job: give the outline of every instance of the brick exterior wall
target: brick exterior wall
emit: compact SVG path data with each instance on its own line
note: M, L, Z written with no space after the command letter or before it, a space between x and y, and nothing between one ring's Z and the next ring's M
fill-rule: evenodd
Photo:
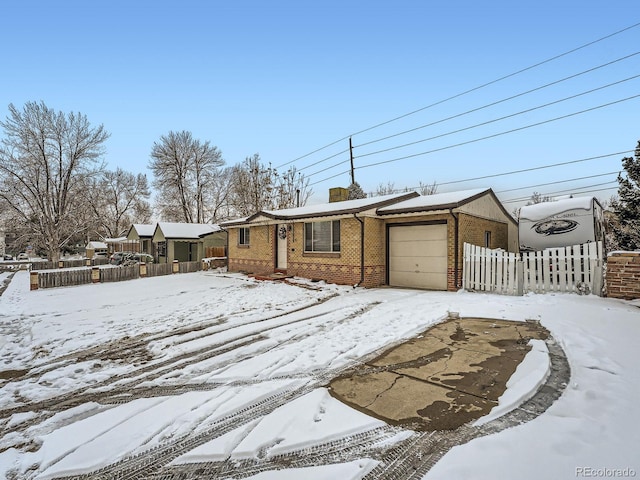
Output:
M640 298L640 253L634 252L622 252L618 253L613 253L607 258L606 271L606 288L608 297L630 300Z
M364 279L361 285L367 287L386 285L386 225L441 221L446 221L448 242L447 252L447 289L454 292L460 287L462 279L463 250L462 245L466 242L484 246L484 231L491 231L491 248L507 248L508 229L507 224L459 213L459 244L457 277L455 267L455 224L450 214L427 215L393 218L363 217L365 229ZM352 285L359 283L361 278L360 251L360 222L352 217L341 219L341 251L332 253L304 252L304 222L292 223L287 240L287 274L339 284ZM229 271L238 271L263 275L272 274L275 270L275 262L277 241L275 224L250 227L250 243L249 247L238 245L239 228L229 228L229 244L228 265Z
M275 266L274 262L275 258L275 227L272 225L261 225L259 226L250 227L250 241L248 246L243 245L239 245L239 228L229 228L228 250L228 270L234 272L242 272L263 275L273 274Z
M360 282L361 276L361 223L356 219L352 217L340 219L341 251L332 253L304 252L304 222L295 223L289 235L287 273L302 277L321 280L336 284L354 285ZM363 217L365 228L365 264L364 280L361 285L367 287L371 287L383 285L385 276L384 251L384 233L380 234L385 229L382 221L378 219Z
M458 276L457 274L458 284L454 290L462 286L462 268L464 255L463 251L464 243L467 243L485 247L485 232L491 232L489 248L494 249L501 248L507 251L509 246L508 237L509 223L502 223L497 221L485 219L461 213L459 215L459 249ZM453 268L451 268L450 281L453 272Z

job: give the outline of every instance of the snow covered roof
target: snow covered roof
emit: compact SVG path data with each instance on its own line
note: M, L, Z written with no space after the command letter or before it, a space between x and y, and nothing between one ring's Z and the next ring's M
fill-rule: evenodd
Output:
M106 238L103 240L107 243L121 243L129 241L127 238L128 237L119 237L115 238Z
M137 233L139 237L152 237L154 233L156 225L154 224L133 224L132 227Z
M107 244L103 242L97 241L89 241L86 246L85 248L88 249L95 249L93 250L100 249L107 249Z
M456 208L485 194L492 191L484 187L483 189L476 189L434 194L415 197L395 204L378 208L377 213L384 215L386 214L405 213Z
M164 222L159 222L156 228L160 229L165 238L169 239L172 238L186 238L197 239L209 234L218 232L223 230L220 226L215 224L176 223Z
M555 201L538 203L538 204L523 206L520 211L520 219L525 219L533 221L538 221L551 216L556 215L569 210L580 209L589 210L592 208L594 199L593 197L576 197Z
M248 223L261 216L277 220L288 220L357 213L395 203L420 195L416 192L412 191L398 194L392 194L388 195L336 202L311 205L300 207L277 210L263 210L251 216L226 222L221 225L236 225Z
M238 224L243 224L247 223L247 222L250 217L241 217L234 219L225 221L220 223L221 226L224 227L230 226Z

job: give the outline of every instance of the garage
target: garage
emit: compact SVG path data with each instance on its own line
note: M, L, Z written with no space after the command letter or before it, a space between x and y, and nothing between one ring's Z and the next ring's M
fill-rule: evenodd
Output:
M419 225L388 225L388 283L393 286L418 288L434 290L447 290L447 223Z

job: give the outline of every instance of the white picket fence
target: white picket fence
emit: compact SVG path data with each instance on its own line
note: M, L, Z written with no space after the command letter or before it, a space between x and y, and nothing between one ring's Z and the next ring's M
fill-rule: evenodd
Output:
M518 254L497 249L493 250L465 243L464 248L463 279L463 287L467 290L492 292L509 295L520 295L530 292L540 293L555 292L568 292L601 294L603 277L602 279L603 250L601 241L586 244L556 248Z

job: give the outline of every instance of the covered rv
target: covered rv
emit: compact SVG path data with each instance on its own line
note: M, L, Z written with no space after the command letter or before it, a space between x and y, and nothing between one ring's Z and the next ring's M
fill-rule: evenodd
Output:
M594 197L577 197L525 206L521 208L519 222L519 246L521 251L536 251L548 248L575 245L591 242L602 241L604 247L604 220L602 207Z

